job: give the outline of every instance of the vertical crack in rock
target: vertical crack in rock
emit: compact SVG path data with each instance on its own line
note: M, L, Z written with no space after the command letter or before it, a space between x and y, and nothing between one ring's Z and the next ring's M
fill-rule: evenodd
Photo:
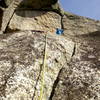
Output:
M53 85L52 90L50 96L48 100L52 100L52 98L55 92L55 90L59 81L59 77L61 72L63 68L61 68L55 81Z
M71 58L75 55L76 49L76 44L74 44L74 46Z
M40 70L39 75L37 78L37 80L34 88L34 92L32 98L32 100L34 100L34 99L36 95L37 88L36 88L38 84L39 80L41 76L42 67L42 63L40 66Z
M37 86L39 81L40 81L40 78L41 78L41 73L43 69L43 64L44 64L44 61L42 62L42 64L40 65L40 71L39 71L39 74L37 78L37 80L34 88L34 93L33 93L32 100L34 100L35 97L36 95L36 92L37 92ZM45 47L44 47L44 51L45 51ZM46 54L43 54L43 56ZM43 60L44 60L44 57L43 57ZM45 53L45 52L44 53Z
M64 29L63 20L63 16L61 16L61 29Z

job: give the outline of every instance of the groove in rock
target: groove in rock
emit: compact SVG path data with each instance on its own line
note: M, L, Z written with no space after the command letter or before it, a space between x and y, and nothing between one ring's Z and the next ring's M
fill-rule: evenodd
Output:
M57 86L59 81L59 77L61 72L63 68L61 68L55 81L52 88L51 94L48 100L52 100L53 96L54 96L55 90Z
M74 46L71 58L75 55L76 49L76 44L74 44Z

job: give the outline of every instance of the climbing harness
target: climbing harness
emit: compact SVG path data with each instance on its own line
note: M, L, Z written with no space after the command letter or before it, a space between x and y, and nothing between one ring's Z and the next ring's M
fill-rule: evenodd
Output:
M41 84L40 95L38 100L43 100L44 91L45 79L44 80L45 76L46 66L46 62L47 50L47 33L45 36L45 46L44 51L45 49L44 54L43 65L41 75Z

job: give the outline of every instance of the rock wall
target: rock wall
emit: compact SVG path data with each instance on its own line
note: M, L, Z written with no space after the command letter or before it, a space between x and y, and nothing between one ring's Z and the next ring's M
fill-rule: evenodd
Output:
M53 87L53 92L50 97L51 100L99 100L100 98L100 46L99 48L100 42L100 21L95 21L91 19L78 16L67 13L65 17L63 19L64 35L68 40L69 38L74 41L75 45L74 52L71 61L63 68L62 69L59 76L55 82L57 82L54 88Z
M34 93L36 93L34 98L37 100L38 100L38 96L40 95L41 81L40 83L41 77L41 75L40 75L42 68L43 59L44 51L45 39L45 35L40 33L34 33L30 31L25 31L27 32L18 32L11 35L7 37L5 36L0 40L2 40L0 43L0 76L0 96L6 100L23 100L21 99L28 100L26 99L31 100L32 98ZM54 81L55 81L57 76L59 72L66 62L66 60L70 60L73 50L74 44L72 41L68 41L59 37L52 35L48 35L47 55L46 69L45 76L45 97L47 97L42 99L44 100L48 100L49 97L51 93ZM66 45L64 45L64 42L66 42ZM62 53L61 50L63 50L64 51Z
M63 17L56 13L51 11L39 11L27 9L17 9L12 17L6 30L6 34L0 34L0 100L39 100L40 92L42 83L41 82L41 74L43 70L43 64L45 44L46 42L45 36L47 33L47 49L46 66L44 80L44 91L42 100L100 100L100 46L99 48L100 42L100 21L96 21L91 19L75 15L70 13L66 13ZM61 35L56 35L56 28L64 28L64 33ZM0 26L2 22L2 16L0 16Z
M28 10L30 11L26 10L19 10L21 11L16 11L11 20L8 26L8 29L6 30L10 31L11 29L11 31L15 30L13 31L20 30L36 30L45 31L46 33L49 32L54 32L54 33L56 32L56 28L61 28L61 16L56 13L52 12L42 11L36 11ZM19 24L20 23L22 24Z

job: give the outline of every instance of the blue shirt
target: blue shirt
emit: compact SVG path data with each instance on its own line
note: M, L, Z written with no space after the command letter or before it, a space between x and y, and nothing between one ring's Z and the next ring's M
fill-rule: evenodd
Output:
M56 34L59 35L63 34L64 30L62 29L57 28L56 30Z

